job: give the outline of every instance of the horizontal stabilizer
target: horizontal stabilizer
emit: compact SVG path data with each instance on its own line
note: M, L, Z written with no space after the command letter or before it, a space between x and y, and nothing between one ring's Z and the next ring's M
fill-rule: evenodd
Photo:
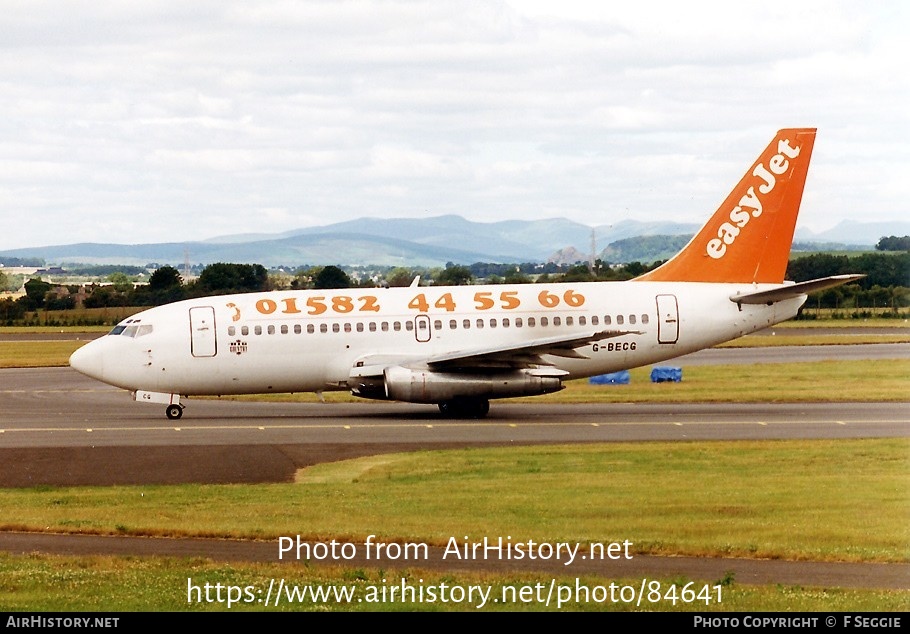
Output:
M810 293L832 288L858 280L866 275L836 275L828 277L804 282L785 285L775 289L747 294L738 294L730 296L730 300L738 304L769 304L793 298Z

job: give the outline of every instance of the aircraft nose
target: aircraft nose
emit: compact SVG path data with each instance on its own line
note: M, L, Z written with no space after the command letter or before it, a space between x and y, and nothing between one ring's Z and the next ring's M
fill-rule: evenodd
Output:
M75 370L85 375L99 380L103 380L104 368L103 354L97 345L98 342L90 342L77 350L70 356L69 365Z

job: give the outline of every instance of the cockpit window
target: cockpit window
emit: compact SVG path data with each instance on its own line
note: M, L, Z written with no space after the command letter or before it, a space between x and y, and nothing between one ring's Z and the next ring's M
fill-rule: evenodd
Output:
M138 320L131 324L128 322L116 326L107 334L112 335L120 335L132 338L140 337L149 334L153 331L153 326L150 324L145 324L139 325Z

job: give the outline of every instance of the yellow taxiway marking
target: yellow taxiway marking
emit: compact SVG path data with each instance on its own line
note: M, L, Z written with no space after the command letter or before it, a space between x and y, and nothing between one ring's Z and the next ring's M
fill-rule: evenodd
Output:
M228 430L239 431L253 431L317 429L389 429L393 428L440 429L444 430L457 427L516 428L533 427L537 428L552 427L584 427L597 426L609 431L610 427L625 426L658 425L679 427L713 425L740 425L783 426L797 424L792 421L764 422L733 420L709 421L672 422L656 420L640 421L613 421L608 424L593 425L586 422L567 423L563 422L528 422L522 423L500 422L483 422L475 420L460 421L447 421L444 425L419 423L375 423L355 425L334 423L311 423L264 425L227 424L223 425L194 425L186 427L177 427L153 425L137 426L120 426L85 428L81 427L12 427L0 428L0 433L28 433L87 432L91 433L116 432L178 431L183 432ZM812 424L829 424L842 426L864 424L909 424L910 419L895 419L870 421L862 420L849 421L839 420L825 420L811 421Z

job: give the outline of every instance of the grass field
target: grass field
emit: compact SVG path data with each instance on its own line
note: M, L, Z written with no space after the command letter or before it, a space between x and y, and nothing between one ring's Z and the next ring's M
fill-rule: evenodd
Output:
M633 443L469 449L386 455L312 466L299 474L296 483L267 485L201 485L9 489L0 491L3 529L148 535L230 537L272 539L289 534L359 541L371 533L387 541L413 540L442 546L451 535L512 535L544 541L610 541L631 538L638 554L756 557L831 561L910 561L910 442L905 439L684 443Z
M734 613L801 612L824 613L898 613L910 611L910 599L905 591L810 588L781 585L758 586L739 583L732 574L705 582L681 578L648 578L643 604L621 600L627 593L614 593L619 600L610 601L609 586L637 590L643 581L639 578L580 576L545 577L532 574L497 575L465 572L434 572L414 567L398 570L278 563L222 563L197 559L117 557L12 556L0 554L0 610L12 612L116 612L129 624L129 612L367 612L443 611L448 612L590 611L609 612L715 612ZM307 587L329 593L317 601L312 594L298 600L287 600L266 606L262 601L271 585L281 582L296 590ZM534 592L539 587L546 589L554 581L559 594L582 585L592 591L588 599L548 605ZM251 591L252 601L235 591L235 603L198 601L207 582L214 597L216 584L221 584L225 598L228 586ZM382 591L405 584L424 589L424 601L383 599ZM487 603L451 592L455 588L464 589L471 586L489 591ZM331 593L339 589L349 589L352 598L344 600ZM520 596L518 591L525 592L523 601L500 598ZM448 601L440 590L449 589ZM431 601L430 589L437 591Z

